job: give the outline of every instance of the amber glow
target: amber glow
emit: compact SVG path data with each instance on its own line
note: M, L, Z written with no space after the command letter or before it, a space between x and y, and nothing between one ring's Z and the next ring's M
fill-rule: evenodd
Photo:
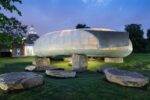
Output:
M96 50L100 50L110 51L114 50L112 51L121 50L121 48L80 48L82 49L78 48L72 47L74 48L64 48L66 49L60 48L49 48L49 50L94 50L92 49Z

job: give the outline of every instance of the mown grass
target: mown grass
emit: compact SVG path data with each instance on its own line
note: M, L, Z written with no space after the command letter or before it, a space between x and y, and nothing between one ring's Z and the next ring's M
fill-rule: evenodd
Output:
M103 74L95 72L98 67L107 66L112 66L117 67L122 69L126 69L140 72L149 77L150 77L150 55L148 54L133 54L126 58L125 59L125 63L121 64L107 64L102 62L96 61L89 61L88 71L86 72L77 74L77 77L72 79L57 79L44 76L44 81L46 82L42 86L28 90L23 91L15 93L7 93L9 94L0 93L0 100L150 100L150 85L148 84L147 90L146 90L139 88L133 88L125 87L115 84L110 83L105 80L105 76ZM0 74L9 72L13 72L24 71L24 67L32 63L33 58L0 58ZM64 61L65 62L53 62L52 64L53 66L62 67L66 69L64 70L71 70L71 66L68 66L68 62Z

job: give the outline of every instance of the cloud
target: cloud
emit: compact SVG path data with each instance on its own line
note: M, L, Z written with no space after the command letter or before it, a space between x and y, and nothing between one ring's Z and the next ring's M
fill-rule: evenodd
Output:
M124 8L120 6L119 9L119 11L122 11L123 9Z
M94 4L105 5L111 2L113 0L83 0L81 1L85 4L90 4L88 3L92 4L90 3Z
M102 3L107 0L96 0L97 3Z
M103 0L82 0L83 3L87 3L92 2L101 3L105 1Z
M87 3L88 0L82 0L83 3Z

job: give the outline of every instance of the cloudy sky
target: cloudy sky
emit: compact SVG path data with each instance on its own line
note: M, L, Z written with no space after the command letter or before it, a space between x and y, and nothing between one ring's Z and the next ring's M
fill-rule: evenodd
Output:
M23 4L17 4L17 6L20 10L21 11L23 16L21 16L21 17L16 14L7 14L9 17L14 16L16 17L25 24L31 26L29 25L34 25L36 30L38 33L40 35L44 34L48 32L66 29L73 29L78 23L85 24L86 24L91 27L97 28L101 27L102 28L111 28L117 30L124 30L124 25L133 23L142 24L144 30L150 28L150 0L23 0Z

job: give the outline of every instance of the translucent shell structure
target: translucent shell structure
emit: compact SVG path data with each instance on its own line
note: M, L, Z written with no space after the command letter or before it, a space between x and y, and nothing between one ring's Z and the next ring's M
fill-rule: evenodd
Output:
M35 42L34 47L34 51L37 56L42 57L54 56L61 55L83 54L87 55L87 56L106 57L125 57L129 55L132 51L133 50L132 45L132 44L129 38L129 34L126 32L120 32L108 29L74 29L72 30L65 30L53 32L48 33L42 36Z

